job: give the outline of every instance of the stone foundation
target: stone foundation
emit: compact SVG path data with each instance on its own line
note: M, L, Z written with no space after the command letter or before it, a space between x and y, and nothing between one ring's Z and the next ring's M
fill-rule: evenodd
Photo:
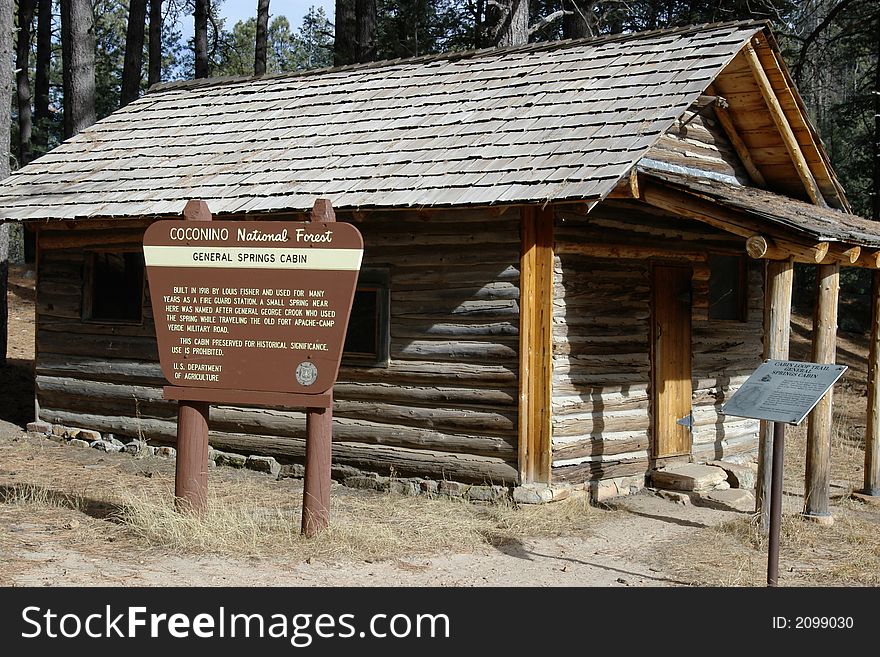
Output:
M332 480L348 487L385 492L392 492L407 496L426 495L441 495L466 499L471 502L492 503L540 504L564 500L570 497L589 495L591 502L595 503L639 492L645 485L644 476L624 477L573 485L524 484L511 486L466 484L447 480L435 480L416 477L400 478L359 470L350 466L333 464L331 471ZM123 440L111 434L102 435L97 431L33 421L26 426L30 435L53 439L75 447L100 449L104 451L123 452L135 457L152 456L176 459L176 449L169 446L153 446L142 440ZM274 457L250 454L241 454L222 451L208 446L208 465L250 469L277 478L304 478L305 467L300 463L280 464Z

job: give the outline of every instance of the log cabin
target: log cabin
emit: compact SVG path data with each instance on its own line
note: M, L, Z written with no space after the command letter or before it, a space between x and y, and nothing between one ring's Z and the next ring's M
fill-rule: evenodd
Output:
M720 406L765 357L786 357L792 262L815 264L829 291L821 297L816 332L833 345L814 356L832 360L839 266L880 267L880 229L853 214L766 23L738 22L399 60L273 76L165 82L17 172L0 185L0 219L23 222L38 235L36 397L39 420L174 443L176 406L165 398L141 248L144 229L158 219L178 219L188 200L203 199L218 220L303 220L317 197L331 200L339 221L353 222L363 234L365 252L341 371L334 392L333 460L362 470L458 481L626 489L666 462L707 460L765 450L768 430L757 421L723 416ZM211 408L210 440L213 447L297 462L304 455L304 418L298 410L217 404Z

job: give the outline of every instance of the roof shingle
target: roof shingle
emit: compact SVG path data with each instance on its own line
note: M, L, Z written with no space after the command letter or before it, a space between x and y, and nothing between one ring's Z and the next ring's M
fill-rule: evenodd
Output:
M329 197L336 208L443 206L602 198L764 24L749 22L438 56L272 77L165 84L109 116L0 183L0 219L119 217L179 213L190 198L205 200L214 213L309 209L317 197Z

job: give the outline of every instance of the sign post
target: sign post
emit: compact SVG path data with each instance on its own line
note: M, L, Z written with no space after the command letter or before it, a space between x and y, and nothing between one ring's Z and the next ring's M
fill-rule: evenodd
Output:
M330 201L319 199L314 205L311 222L213 220L205 202L189 201L183 214L188 221L156 221L144 235L144 250L162 372L171 385L164 387L164 398L178 400L178 452L175 493L177 506L199 512L205 511L207 486L208 421L209 403L274 405L307 409L306 474L303 508L303 532L310 536L328 526L332 421L332 388L336 379L363 251L363 240L354 225L336 222Z
M767 585L773 587L777 586L783 479L784 434L786 424L799 425L826 393L848 368L842 365L776 360L767 360L759 366L722 408L722 414L770 421L774 422L770 512L770 526L768 552Z
M309 407L306 411L306 430L307 434L301 532L308 537L312 537L329 526L330 489L331 485L332 421L332 396L327 408ZM329 201L318 200L315 204L311 217L312 222L328 224L335 222L335 214Z

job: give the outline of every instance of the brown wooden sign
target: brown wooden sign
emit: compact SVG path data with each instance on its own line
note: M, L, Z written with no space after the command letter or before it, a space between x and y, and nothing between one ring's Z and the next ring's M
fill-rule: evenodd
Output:
M157 221L146 230L143 244L162 371L173 386L229 390L319 394L331 388L336 379L363 251L362 236L354 226L344 223L208 221Z

